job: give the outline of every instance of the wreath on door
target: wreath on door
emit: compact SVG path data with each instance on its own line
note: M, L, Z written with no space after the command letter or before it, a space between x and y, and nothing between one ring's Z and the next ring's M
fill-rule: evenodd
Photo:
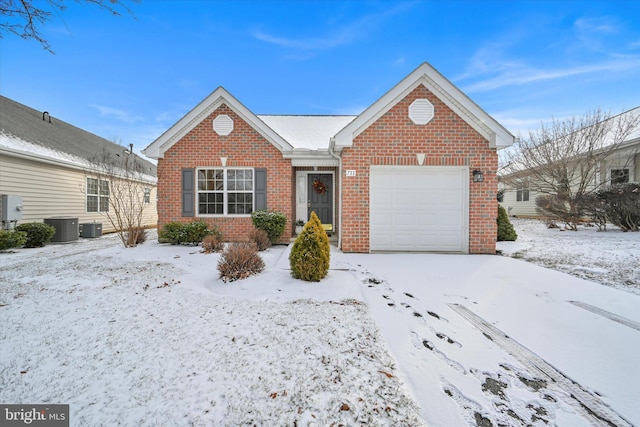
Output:
M315 179L312 184L313 187L315 192L321 195L324 195L327 189L325 184L319 180L317 179Z

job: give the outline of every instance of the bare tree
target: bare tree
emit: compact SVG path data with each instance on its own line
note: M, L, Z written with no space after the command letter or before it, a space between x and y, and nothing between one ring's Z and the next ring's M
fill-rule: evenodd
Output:
M39 42L45 50L54 53L52 47L42 34L40 27L44 25L51 20L53 16L65 10L67 6L65 5L64 0L46 0L42 1L26 0L0 0L0 15L2 15L2 20L0 23L0 39L3 33L12 33L24 39L33 39ZM121 16L120 8L129 14L133 16L131 9L121 0L75 0L79 3L83 1L86 3L95 5L115 16ZM136 4L141 0L129 0Z
M99 209L106 217L118 234L125 247L135 247L144 236L145 231L143 224L145 209L151 202L151 188L154 184L154 177L145 172L145 166L133 152L133 148L131 144L128 150L124 150L123 156L112 156L108 151L103 151L102 155L91 161L91 166L85 171L87 178L97 180L97 204L101 203L101 196L108 200L108 208Z
M549 125L542 124L539 130L530 132L528 138L523 138L502 155L501 181L510 186L516 188L524 183L528 184L528 189L541 195L537 203L538 207L564 221L571 229L575 229L583 213L581 203L587 195L592 193L607 182L601 179L600 165L620 149L633 131L640 126L640 110L634 110L615 116L596 110L585 115L564 120L553 119Z

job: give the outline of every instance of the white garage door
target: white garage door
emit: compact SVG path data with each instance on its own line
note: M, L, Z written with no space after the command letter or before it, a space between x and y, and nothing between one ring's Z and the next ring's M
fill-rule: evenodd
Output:
M370 251L418 251L441 252L468 252L468 167L382 166L372 166L370 172Z

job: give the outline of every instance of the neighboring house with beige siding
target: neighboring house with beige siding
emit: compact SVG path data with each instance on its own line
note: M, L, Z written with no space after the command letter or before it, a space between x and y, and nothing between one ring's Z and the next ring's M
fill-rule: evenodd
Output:
M640 124L620 143L611 150L612 145L606 146L599 152L593 152L596 156L601 155L598 164L591 189L603 188L611 184L636 183L640 182ZM523 177L518 180L508 180L512 185L507 184L504 176L499 178L499 187L503 197L500 203L507 211L510 216L523 217L540 217L541 215L536 208L536 198L542 194L531 189L537 187L528 181L534 177L527 177L527 171L522 171L517 174ZM628 116L637 123L640 119L640 106L623 113L620 117Z
M52 117L46 112L40 112L0 95L0 195L20 196L22 203L22 219L17 223L40 222L51 217L77 217L79 223L102 223L104 232L115 231L108 220L108 200L110 192L108 180L95 169L106 156L114 162L132 159L142 168L143 174L138 175L146 205L143 214L143 225L149 227L157 225L156 192L156 166L131 152L126 148Z

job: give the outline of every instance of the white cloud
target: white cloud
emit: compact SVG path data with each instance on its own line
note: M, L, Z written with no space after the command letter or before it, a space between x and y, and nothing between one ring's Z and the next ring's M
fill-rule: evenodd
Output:
M478 92L492 90L505 87L559 79L593 73L610 73L631 70L631 69L640 68L640 57L630 56L610 61L574 66L564 68L546 69L540 69L530 68L518 65L514 67L499 67L501 72L489 78L472 83L463 89L467 92ZM469 72L464 77L470 77Z
M139 116L135 116L128 113L126 111L110 107L95 104L91 104L90 107L97 109L99 112L101 117L110 117L115 119L123 123L132 124L144 121L143 117Z
M303 50L309 50L313 51L331 49L339 46L351 44L357 39L364 38L375 29L378 24L392 16L400 13L413 6L413 3L403 3L385 11L367 14L356 20L326 33L311 37L291 37L275 35L263 30L255 30L252 35L258 40L285 48Z

